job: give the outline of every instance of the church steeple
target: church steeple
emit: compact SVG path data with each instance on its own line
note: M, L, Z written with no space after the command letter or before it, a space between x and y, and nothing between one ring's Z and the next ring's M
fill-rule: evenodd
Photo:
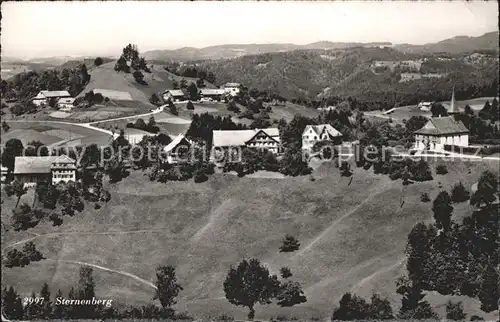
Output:
M454 87L453 85L451 101L450 102L450 106L447 112L451 115L455 114L459 114L460 112L460 111L455 101Z

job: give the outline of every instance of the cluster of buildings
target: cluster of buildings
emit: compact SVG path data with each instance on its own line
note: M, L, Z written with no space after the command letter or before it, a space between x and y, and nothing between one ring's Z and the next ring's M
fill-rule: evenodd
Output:
M49 105L51 100L56 100L56 106L59 110L64 111L71 111L74 106L75 98L71 97L68 91L54 91L42 90L31 100L36 106L40 107L44 107Z
M450 103L443 103L443 106L447 109L448 116L439 117L431 117L425 125L420 129L414 132L415 136L415 142L413 150L420 151L431 151L441 153L446 152L445 145L464 147L469 146L469 131L465 125L459 120L457 120L455 116L461 112L455 100L454 89L453 89ZM429 111L432 104L431 102L423 102L419 108L424 111Z
M241 83L225 83L221 88L217 89L212 89L204 88L199 90L199 95L202 101L220 101L227 97L234 97L238 95L241 89ZM189 100L189 94L186 89L166 89L162 94L163 99L166 101L170 100L174 102L180 102Z
M76 175L77 169L75 160L65 155L61 155L59 156L32 156L28 157L24 156L18 156L15 158L14 173L14 178L27 186L35 184L39 182L50 182L55 185L62 182L76 181Z

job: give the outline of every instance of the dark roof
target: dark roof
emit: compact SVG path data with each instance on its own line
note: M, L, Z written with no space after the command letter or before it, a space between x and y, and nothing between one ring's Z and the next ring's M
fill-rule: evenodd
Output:
M465 133L469 133L469 131L461 121L457 121L452 117L436 117L430 119L422 128L414 132L415 134L438 135L454 134Z

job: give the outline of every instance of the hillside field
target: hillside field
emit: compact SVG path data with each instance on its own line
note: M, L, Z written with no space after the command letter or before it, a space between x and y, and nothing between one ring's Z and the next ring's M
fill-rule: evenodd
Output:
M177 307L198 317L217 316L222 313L233 314L237 319L246 317L246 309L233 306L225 299L222 284L228 269L244 258L256 257L269 266L272 273L278 274L281 266L289 266L294 275L292 279L302 283L308 302L292 308L282 308L272 305L256 307L256 319L282 315L302 318L329 317L342 294L350 290L366 298L376 291L388 297L396 310L401 300L395 292L395 281L404 271L404 250L407 234L418 221L432 221L431 203L420 202L421 193L428 192L432 200L438 194L438 181L448 190L460 180L469 188L485 169L498 170L498 161L455 161L446 163L449 173L424 183L417 183L403 187L400 180L392 181L386 176L356 168L351 183L330 163L321 165L314 172L315 181L310 181L309 176L279 179L249 177L239 178L230 174L212 175L207 182L196 184L192 181L163 183L151 182L138 170L122 181L106 188L112 193L112 200L98 211L89 205L83 213L64 219L63 226L53 227L47 222L25 232L8 231L2 234L2 250L16 242L19 249L26 240L33 240L47 259L24 268L2 269L2 285L13 285L23 297L33 290L38 291L43 282L49 282L52 293L59 287L66 293L77 282L79 265L94 265L94 275L98 297L114 299L113 305L149 303L154 295L155 268L161 264L175 264L179 281L183 287ZM278 249L285 234L292 234L302 242L299 251L292 253L279 253ZM479 311L479 302L464 297L464 305L469 315L474 314L493 319L496 313L487 314ZM7 222L16 199L6 198L2 191L2 221ZM429 299L443 317L446 297L431 293ZM455 204L454 219L459 220L471 212L467 203ZM22 202L32 203L32 196L27 194ZM431 168L435 170L436 162L431 162Z

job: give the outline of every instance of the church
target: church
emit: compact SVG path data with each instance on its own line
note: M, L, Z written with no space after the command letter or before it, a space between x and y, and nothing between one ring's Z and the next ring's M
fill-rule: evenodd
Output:
M433 117L420 129L414 132L415 140L414 150L421 151L426 150L436 152L445 152L444 145L452 145L462 147L467 147L469 144L469 131L461 121L455 120L454 115L459 114L460 112L456 103L455 100L454 90L453 90L450 104L443 104L447 109L449 116L441 117Z

